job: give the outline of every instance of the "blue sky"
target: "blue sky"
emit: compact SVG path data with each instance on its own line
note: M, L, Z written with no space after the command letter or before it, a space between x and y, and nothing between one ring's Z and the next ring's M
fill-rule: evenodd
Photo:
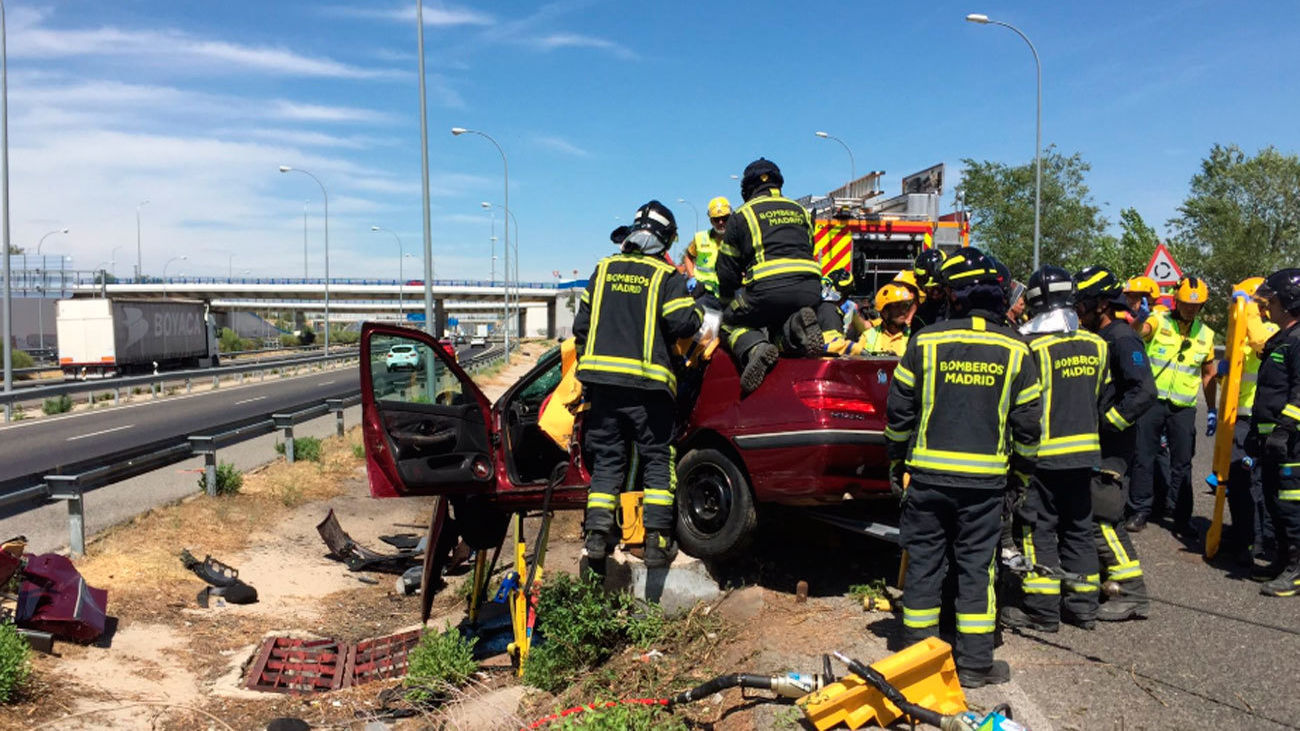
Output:
M848 158L841 146L812 134L823 129L852 146L858 172L885 169L887 191L897 190L900 176L943 161L955 181L963 157L1025 163L1033 154L1033 63L1027 47L1008 29L964 23L964 14L979 11L1021 27L1038 45L1044 68L1044 143L1081 154L1094 166L1088 181L1109 219L1130 204L1161 231L1213 142L1296 151L1300 69L1300 3L1135 3L601 2L453 4L430 0L425 6L434 254L439 278L481 278L488 274L490 219L479 202L502 203L501 159L485 139L448 133L454 125L484 130L504 147L510 160L511 207L518 220L522 276L536 281L582 271L611 250L606 234L645 200L657 197L674 209L686 239L695 219L686 197L701 211L712 195L740 196L731 176L760 154L783 166L788 194L825 193L848 178ZM332 276L397 277L397 244L371 225L392 230L419 257L421 236L414 2L189 2L9 2L12 242L32 249L45 232L66 226L71 233L47 238L44 251L68 253L80 269L115 259L119 276L135 265L136 205L142 200L144 269L159 274L166 259L186 254L168 273L224 275L229 267L261 276L302 274L303 201L309 202L310 273L321 274L321 193L305 175L276 173L281 163L313 171L329 189ZM406 278L418 278L418 259L407 259Z

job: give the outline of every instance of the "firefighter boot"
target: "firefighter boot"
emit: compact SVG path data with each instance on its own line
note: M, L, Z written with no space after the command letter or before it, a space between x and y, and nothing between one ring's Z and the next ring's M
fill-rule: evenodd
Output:
M603 580L606 574L607 559L609 551L609 535L602 531L591 530L586 533L583 555L586 557L588 570L598 578Z
M995 659L989 668L980 670L960 667L956 671L961 688L968 689L973 689L985 686L1005 683L1009 682L1011 674L1008 663Z
M814 309L805 306L792 316L788 326L795 344L801 349L804 355L811 357L818 357L825 354L826 346L821 327Z
M1270 563L1262 566L1255 565L1248 576L1250 580L1261 583L1270 582L1279 577L1287 565L1289 553L1287 546L1279 544Z
M1259 593L1267 596L1284 597L1295 596L1300 593L1300 546L1292 546L1287 554L1288 560L1285 567L1277 577L1262 586Z
M647 568L667 568L677 556L677 548L672 538L669 534L656 531L647 531L645 538L644 561Z
M760 342L753 346L745 353L743 369L740 380L742 394L746 395L756 390L761 384L770 370L775 366L779 356L778 349L770 343Z
M1005 606L1000 610L999 621L1005 627L1019 629L1029 629L1046 633L1055 633L1059 631L1059 622L1036 617L1015 606Z
M1098 610L1096 619L1105 622L1115 622L1133 619L1144 619L1148 616L1149 608L1149 603L1145 599L1113 598L1101 604Z

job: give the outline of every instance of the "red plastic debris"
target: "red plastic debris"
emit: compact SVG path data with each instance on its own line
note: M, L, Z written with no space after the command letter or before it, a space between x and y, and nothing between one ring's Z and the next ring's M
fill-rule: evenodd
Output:
M408 665L407 654L420 640L421 630L414 630L365 640L354 644L328 639L307 640L288 637L271 637L262 642L246 682L249 690L286 693L316 693L350 687L381 679L405 676Z

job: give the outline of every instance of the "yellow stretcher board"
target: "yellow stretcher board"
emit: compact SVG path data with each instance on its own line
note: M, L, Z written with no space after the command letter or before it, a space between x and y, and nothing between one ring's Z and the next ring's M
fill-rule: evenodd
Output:
M1229 321L1225 345L1225 358L1229 367L1219 392L1219 421L1214 444L1212 465L1213 471L1206 481L1215 489L1215 501L1211 525L1206 536L1204 557L1210 559L1217 554L1221 540L1228 477L1231 465L1238 402L1247 351L1246 342L1246 301L1240 297L1232 299L1229 309Z

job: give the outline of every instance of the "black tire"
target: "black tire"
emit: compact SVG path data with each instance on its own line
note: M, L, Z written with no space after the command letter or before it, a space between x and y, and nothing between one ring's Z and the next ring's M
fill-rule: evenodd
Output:
M720 560L734 557L746 548L752 540L757 518L750 486L744 474L727 454L711 449L699 449L688 452L677 465L676 526L677 539L685 552L697 558Z

